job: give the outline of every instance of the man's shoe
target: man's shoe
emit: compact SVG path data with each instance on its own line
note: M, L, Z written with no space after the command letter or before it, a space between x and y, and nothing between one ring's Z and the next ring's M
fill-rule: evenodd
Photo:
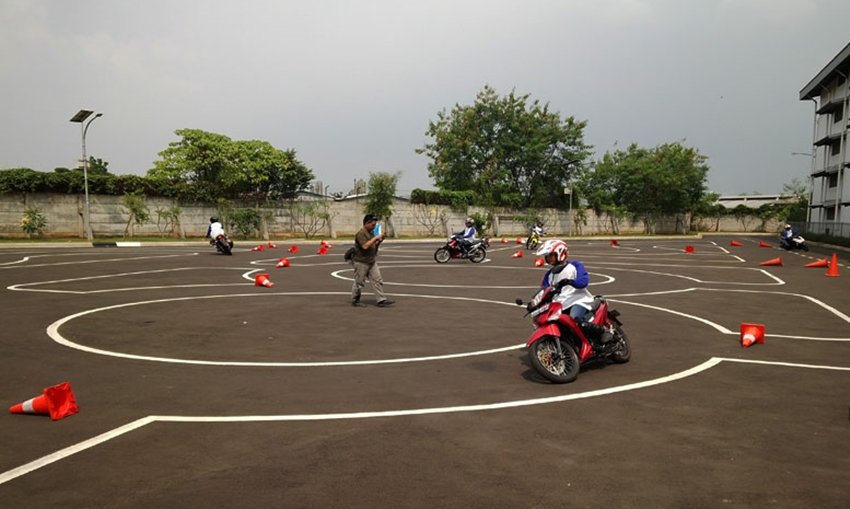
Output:
M395 302L395 301L387 299L386 299L377 303L378 308L379 307L385 307L392 306Z
M360 301L359 299L351 300L352 306L357 307L366 307L366 304L361 302Z

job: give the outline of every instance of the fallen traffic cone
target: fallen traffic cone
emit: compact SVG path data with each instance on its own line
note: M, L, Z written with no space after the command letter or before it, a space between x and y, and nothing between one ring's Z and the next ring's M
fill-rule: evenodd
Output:
M758 265L763 266L783 266L783 263L781 257L778 257L773 259L762 262Z
M64 382L57 385L50 387L44 389L42 395L30 399L9 408L10 413L17 414L35 414L50 415L51 419L55 421L74 414L78 412L78 407L69 382Z
M542 258L539 258L535 259L534 264L535 267L540 267L544 265L545 263L545 259L541 257Z
M318 255L326 255L328 250L328 249L327 245L321 245L318 251L317 252Z
M611 246L614 247L619 246L619 243L617 239L611 239Z
M271 249L276 248L277 248L277 245L272 242L268 242L267 247Z
M269 288L273 287L274 283L270 281L268 277L270 275L263 273L255 275L255 286L263 286Z
M275 267L277 268L288 267L290 266L290 261L286 258L280 258L278 263L277 263Z
M760 324L740 323L740 341L742 347L747 348L754 344L763 344L765 339L764 325Z
M827 267L829 266L829 262L825 259L819 259L817 260L804 265L806 266L804 267L811 268L816 268Z
M694 253L694 247L691 245L686 245L685 248L685 253L691 254Z
M766 242L762 241L759 242L759 247L763 247L768 248L774 247L772 245Z
M731 240L730 242L730 246L738 247L742 247L744 245L740 242L735 240Z
M833 253L826 275L830 277L837 277L840 275L838 270L838 266L836 253Z
M264 246L261 244L257 246L253 248L252 247L252 251L256 251L263 252L264 250Z
M514 258L519 258L523 257L523 253L521 250L517 250L512 256Z
M293 244L289 247L288 252L294 254L299 252L299 250L298 246Z

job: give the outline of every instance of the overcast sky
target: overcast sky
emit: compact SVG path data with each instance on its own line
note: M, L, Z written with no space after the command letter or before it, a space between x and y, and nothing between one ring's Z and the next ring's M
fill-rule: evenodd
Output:
M111 173L144 175L181 128L197 128L239 140L259 139L282 149L291 149L333 193L350 191L354 180L375 172L401 172L399 194L434 186L427 173L427 158L413 152L428 141L424 131L440 110L473 103L477 92L489 83L502 96L513 90L550 104L551 110L589 122L584 136L598 154L633 143L648 147L679 140L709 156L709 190L725 194L781 192L784 183L808 176L810 161L791 152L811 152L813 102L798 100L799 92L850 40L850 0L351 0L128 1L110 0L0 0L0 96L3 102L0 129L0 168L27 167L43 171L74 166L80 157L80 127L68 121L82 107L104 113L91 126L86 137L88 154L108 162Z

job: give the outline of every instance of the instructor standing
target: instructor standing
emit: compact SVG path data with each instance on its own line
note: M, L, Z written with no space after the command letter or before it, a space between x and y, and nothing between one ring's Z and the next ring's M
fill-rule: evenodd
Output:
M373 231L379 218L372 214L366 214L363 219L363 228L356 233L355 240L355 252L353 257L354 275L354 282L352 286L352 306L366 306L360 302L362 288L365 286L366 279L370 280L379 307L386 307L392 305L394 301L387 299L383 289L383 280L376 260L378 247L385 238L385 232L375 236Z

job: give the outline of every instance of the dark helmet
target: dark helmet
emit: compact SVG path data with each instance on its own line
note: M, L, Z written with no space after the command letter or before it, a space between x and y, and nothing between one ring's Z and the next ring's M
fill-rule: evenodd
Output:
M219 221L217 217L213 216L211 217L210 218L210 223L214 223Z

